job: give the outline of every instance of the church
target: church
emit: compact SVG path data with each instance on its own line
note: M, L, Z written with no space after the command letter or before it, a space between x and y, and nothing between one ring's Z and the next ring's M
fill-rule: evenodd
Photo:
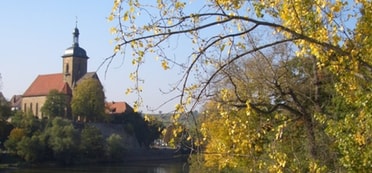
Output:
M79 31L77 25L73 31L73 43L71 47L67 48L62 56L62 73L47 74L39 75L36 78L24 93L22 96L21 108L23 112L27 112L31 113L39 118L43 118L46 116L40 111L46 100L47 96L51 90L56 90L68 96L66 102L70 103L72 96L72 92L75 86L77 86L81 81L89 78L93 78L99 80L98 75L94 72L87 72L88 59L89 59L85 50L79 46ZM71 108L66 108L65 116L70 117L71 115Z

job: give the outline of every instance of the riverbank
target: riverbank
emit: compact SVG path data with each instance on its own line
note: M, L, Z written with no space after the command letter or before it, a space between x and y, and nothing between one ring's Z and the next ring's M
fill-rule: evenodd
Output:
M123 160L124 163L147 161L147 162L154 161L173 161L177 162L182 161L187 161L189 154L181 152L180 150L174 149L149 149L145 150L133 150L129 152L126 152L124 157Z
M140 167L140 165L148 165L152 166L172 164L177 164L181 163L187 166L187 161L190 154L183 153L179 150L173 149L139 149L137 150L133 150L125 152L123 158L116 160L86 160L70 165L61 165L55 162L44 162L36 164L23 164L22 162L6 163L2 163L0 167L0 173L8 173L17 172L18 169L37 169L44 168L44 169L68 167L72 167L96 165L104 166L109 165L123 165L133 167Z
M18 168L12 169L4 169L0 170L0 173L60 173L123 173L121 172L130 173L148 172L175 173L189 173L189 164L186 162L164 161L158 161L150 162L141 162L119 163L102 163L82 165L58 166L43 166L41 165L33 167Z
M18 166L13 166L9 164L0 164L0 173L11 173L20 168L16 167Z

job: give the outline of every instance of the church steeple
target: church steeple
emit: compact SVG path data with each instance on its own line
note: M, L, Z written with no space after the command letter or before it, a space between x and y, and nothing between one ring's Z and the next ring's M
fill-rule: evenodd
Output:
M77 27L78 26L76 26L73 32L73 47L79 47L79 31Z
M64 75L64 81L68 83L71 88L73 88L74 84L83 76L87 73L87 61L89 58L87 55L85 50L79 46L79 30L77 27L77 23L72 33L73 35L73 42L72 46L66 49L62 57L63 58L62 71Z
M62 56L63 58L71 56L76 57L84 58L87 59L89 58L86 53L86 52L83 48L79 47L79 35L80 35L79 30L76 25L75 27L72 34L73 34L73 43L71 48L70 46L67 50L66 48L64 55Z
M73 47L79 47L79 31L77 27L78 21L77 17L76 15L75 28L73 32Z

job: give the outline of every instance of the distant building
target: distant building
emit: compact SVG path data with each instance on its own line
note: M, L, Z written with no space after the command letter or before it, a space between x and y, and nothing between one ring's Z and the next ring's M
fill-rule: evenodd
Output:
M109 120L109 122L118 123L124 123L127 121L126 117L132 115L135 113L133 108L130 106L125 102L117 102L114 101L110 102L106 102L105 105L106 110L105 111L106 116L108 116L106 120Z
M9 102L10 102L11 109L12 111L21 110L21 105L22 95L14 95Z
M56 90L66 95L68 104L71 101L73 88L77 86L81 81L85 79L92 78L99 80L98 75L94 72L87 72L87 61L89 58L85 50L79 46L79 31L76 26L73 32L73 43L71 47L67 48L62 56L62 73L48 74L40 75L36 77L36 78L24 93L22 96L21 110L25 112L31 112L35 116L42 118L44 117L43 113L40 111L46 100L47 96L51 90ZM65 116L70 117L71 115L71 108L66 106Z
M106 114L111 115L116 115L124 113L133 113L134 111L132 107L130 106L125 102L117 102L111 101L113 102L106 102Z

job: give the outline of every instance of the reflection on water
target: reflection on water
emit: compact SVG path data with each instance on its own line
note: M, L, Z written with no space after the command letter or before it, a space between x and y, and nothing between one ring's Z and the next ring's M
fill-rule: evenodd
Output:
M70 167L51 167L35 168L19 169L14 171L14 173L188 173L188 163L178 163L143 163L123 164L95 165L74 166Z

